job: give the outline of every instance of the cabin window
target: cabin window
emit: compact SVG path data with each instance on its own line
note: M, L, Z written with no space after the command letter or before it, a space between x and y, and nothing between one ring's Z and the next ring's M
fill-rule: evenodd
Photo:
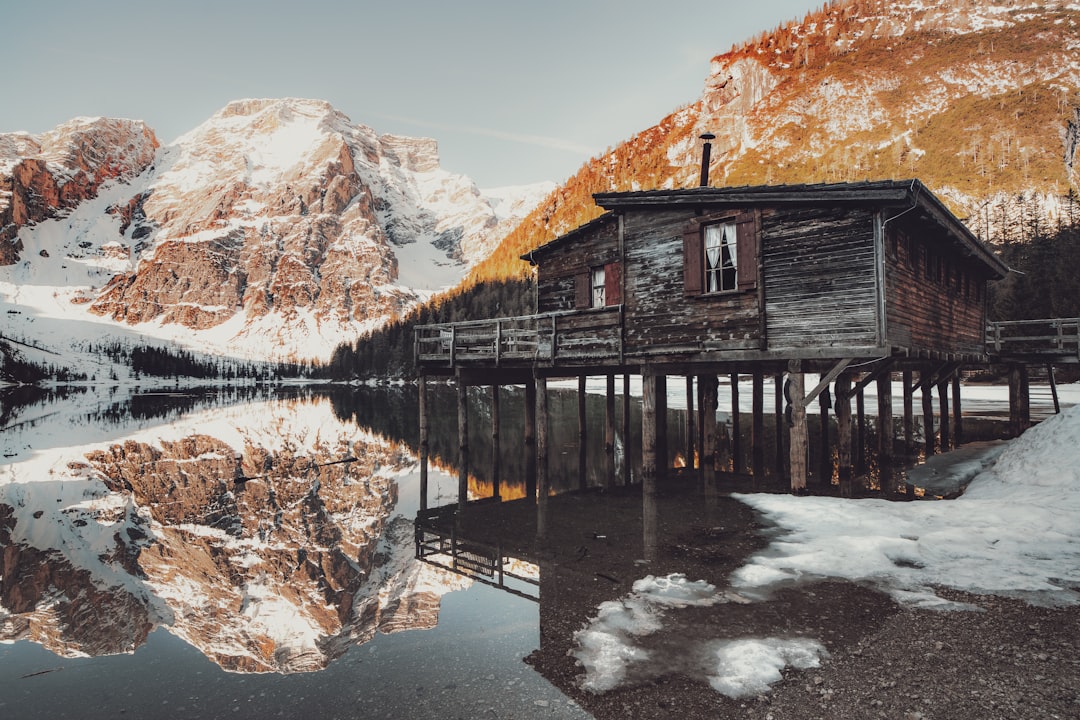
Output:
M592 269L590 274L591 280L591 307L603 307L606 305L605 294L605 268L603 266Z
M757 287L757 218L754 212L746 212L733 216L695 219L686 225L683 234L684 269L684 294L689 295L703 295L752 290Z
M738 269L736 228L734 222L706 225L704 229L704 248L705 292L719 292L736 290Z
M612 262L583 270L575 275L575 298L574 305L575 309L600 308L622 303L620 263Z

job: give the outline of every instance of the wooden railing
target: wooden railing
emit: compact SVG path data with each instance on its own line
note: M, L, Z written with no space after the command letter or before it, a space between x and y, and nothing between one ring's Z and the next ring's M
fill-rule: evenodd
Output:
M1065 360L1080 363L1080 318L1055 318L1049 319L991 322L987 327L987 351L993 356L1053 360Z
M435 363L455 367L460 364L496 365L531 364L534 360L553 362L603 358L622 358L622 306L611 306L606 308L548 313L526 316L416 326L414 333L414 353L418 364Z

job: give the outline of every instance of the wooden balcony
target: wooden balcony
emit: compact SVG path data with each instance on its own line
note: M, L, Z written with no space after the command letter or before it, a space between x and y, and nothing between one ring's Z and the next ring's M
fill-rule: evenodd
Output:
M1053 318L1032 320L991 322L987 331L987 351L993 361L1080 363L1080 318Z
M419 364L448 368L464 367L530 367L536 363L548 365L572 365L587 361L621 362L623 354L623 309L620 305L596 309L546 313L535 315L419 326L415 328L414 344L415 356Z

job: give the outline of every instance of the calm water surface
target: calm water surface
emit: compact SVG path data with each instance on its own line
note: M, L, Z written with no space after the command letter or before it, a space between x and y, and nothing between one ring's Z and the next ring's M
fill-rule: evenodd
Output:
M415 387L300 389L268 395L255 390L7 394L0 417L4 426L0 478L0 543L5 549L0 595L0 713L4 718L227 717L399 718L590 717L563 692L574 675L573 663L545 678L533 668L552 665L537 654L559 626L558 587L547 583L543 618L539 601L542 547L507 558L515 594L416 560L412 521L420 507L416 450L418 429ZM431 397L432 507L456 501L457 411L451 387L435 387ZM559 492L578 487L577 403L572 391L552 391L552 483ZM507 387L501 404L501 495L508 508L524 494L522 391ZM491 494L490 408L487 389L471 394L471 496ZM621 513L628 539L618 560L633 570L650 552L648 513L632 498L604 512ZM603 397L588 397L588 486L604 487ZM685 464L686 413L669 410L669 462ZM581 556L612 545L593 525L579 527ZM612 570L589 576L599 597L620 593ZM640 450L632 437L628 449L632 477L640 476ZM617 431L618 478L623 478L622 451L628 444ZM728 521L720 514L702 520L711 531ZM640 427L640 406L632 404L632 427ZM587 594L580 616L597 602ZM662 526L681 538L687 528Z

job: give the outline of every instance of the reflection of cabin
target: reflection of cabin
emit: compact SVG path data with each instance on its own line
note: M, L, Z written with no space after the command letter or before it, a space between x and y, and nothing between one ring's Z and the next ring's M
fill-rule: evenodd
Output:
M536 315L418 327L415 354L422 375L455 374L459 385L522 382L539 392L548 377L607 375L610 394L614 375L642 375L645 409L642 432L646 484L655 470L648 457L664 439L655 415L663 409L667 375L697 378L699 407L714 408L717 374L754 375L754 429L762 423L762 376L787 377L791 431L790 471L794 488L805 482L805 408L835 381L838 420L850 415L850 402L871 380L879 382L879 417L892 419L889 383L893 371L905 372L905 425L911 425L911 393L923 389L923 425L933 429L933 409L928 392L955 383L960 364L986 362L986 293L988 281L1003 277L1008 268L918 180L839 184L687 189L598 194L593 197L606 214L526 254L537 273ZM948 445L949 403L941 400L941 446ZM823 381L809 391L802 387L804 372L821 373ZM763 462L755 446L752 472L756 477ZM705 436L701 448L708 470L711 449ZM715 424L715 413L704 412L699 422ZM839 437L842 468L845 437Z

